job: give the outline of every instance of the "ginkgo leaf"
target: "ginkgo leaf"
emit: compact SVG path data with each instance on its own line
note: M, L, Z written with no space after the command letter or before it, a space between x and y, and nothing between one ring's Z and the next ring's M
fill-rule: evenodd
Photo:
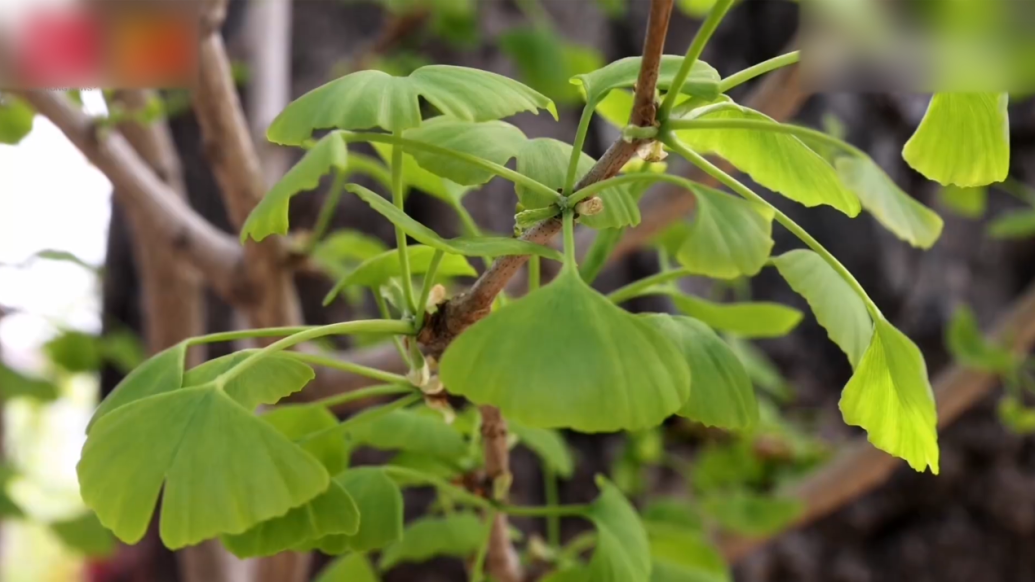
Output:
M423 97L444 115L467 121L486 121L500 119L523 111L536 112L545 108L556 118L556 107L550 99L516 81L487 71L447 65L430 65L419 68L407 77L395 77L376 70L361 71L347 75L311 91L288 105L272 122L267 132L269 141L287 145L298 145L309 139L315 130L332 128L358 130L378 127L394 133L421 125L419 97Z
M638 79L642 57L629 57L612 62L604 67L591 72L573 77L570 81L582 89L588 103L595 103L613 89L632 88ZM720 76L714 68L698 59L694 64L681 90L682 93L708 99L715 99L719 94ZM669 89L684 60L684 56L672 55L662 56L657 84L658 88L664 90Z
M714 329L731 333L743 338L763 338L782 337L794 329L802 319L802 313L798 310L778 303L764 302L718 303L681 293L677 291L665 291L671 298L677 309L687 315L699 320Z
M119 407L94 422L77 468L83 501L96 512L102 523L126 543L137 543L144 535L164 482L160 535L165 545L173 550L220 535L241 533L256 524L287 512L322 493L329 486L329 476L318 460L251 413L220 390L210 385L166 392Z
M921 352L911 340L887 321L877 320L871 341L853 376L843 390L839 406L846 424L863 427L867 431L869 441L877 448L904 459L918 472L929 466L934 474L938 473L939 451L936 432L937 416L933 394L928 378L926 366Z
M1008 104L1008 93L935 93L919 126L904 148L902 154L908 164L927 178L945 185L968 187L982 186L1005 180L1009 172L1010 152Z
M529 24L508 27L506 31L498 37L498 48L514 62L522 77L529 85L561 103L571 104L582 101L578 90L569 83L570 76L596 70L604 65L603 57L596 49L568 42L553 28Z
M730 492L711 493L703 498L701 506L704 513L725 529L748 536L768 536L783 530L795 520L803 512L804 504L800 499L759 494L742 489L738 489Z
M861 211L859 198L844 186L832 166L796 136L759 129L704 129L677 130L676 135L685 144L698 153L712 153L724 158L759 184L790 199L809 207L829 205L853 218ZM728 102L729 108L710 109L704 107L698 115L692 114L686 119L717 120L750 120L776 124L776 121L757 111Z
M80 555L94 558L110 556L114 552L116 545L115 539L111 532L104 528L94 513L86 512L76 517L56 522L50 524L50 529L65 546Z
M658 424L680 407L689 395L689 371L677 348L649 324L617 307L583 282L574 268L565 267L552 283L512 302L470 327L452 342L440 362L440 376L449 391L477 403L498 406L506 417L524 425L545 428L571 428L584 432L597 432L644 429Z
M305 450L318 459L331 475L339 474L347 468L351 451L339 433L325 431L340 424L336 416L323 406L318 404L295 404L278 406L262 414L261 419L270 424L286 437L299 444Z
M601 476L597 476L597 484L601 491L599 496L591 505L586 517L595 524L597 532L597 545L589 565L588 580L595 582L649 582L651 571L650 548L647 534L635 510L617 487Z
M0 363L0 398L6 398L27 397L42 401L50 401L56 399L58 395L58 389L53 383L45 380L24 375Z
M1003 240L1012 240L1029 238L1035 236L1035 210L1027 209L1006 212L999 215L989 224L988 234L991 238Z
M99 405L87 427L87 435L100 419L109 413L123 406L144 398L176 390L182 388L187 344L183 342L175 345L153 356L129 373Z
M361 517L355 502L342 485L332 479L327 490L305 504L290 510L284 515L262 522L240 534L222 536L222 542L233 554L241 558L273 555L293 548L305 542L336 534L355 535L358 531Z
M847 282L819 255L809 250L799 249L787 253L773 259L773 263L794 291L805 298L819 322L827 331L832 341L844 351L853 367L857 366L870 342L873 324L863 301Z
M520 443L534 452L556 475L566 479L571 477L574 471L574 460L567 444L563 437L558 431L547 429L526 426L513 422L509 422L509 430L518 437Z
M35 114L34 110L23 100L6 93L0 101L0 144L16 145L32 131Z
M740 361L725 343L708 327L695 319L661 314L652 314L644 318L669 337L682 351L691 372L692 382L689 397L677 414L690 418L707 425L736 430L749 428L757 423L759 414L757 402L751 382Z
M641 518L649 533L654 524L674 526L680 529L697 530L702 530L702 522L695 502L688 499L660 496L651 496L650 500L646 502L641 512Z
M938 199L942 206L952 212L965 218L976 219L984 216L988 203L988 189L984 187L966 188L955 186L944 186L938 192Z
M342 229L332 233L315 245L309 257L324 271L332 277L338 279L347 275L351 268L362 262L388 250L386 245L379 239L357 231L346 229Z
M407 527L401 540L383 550L379 564L380 570L387 570L402 562L423 562L437 556L450 556L464 558L477 552L486 534L486 529L479 517L472 513L462 512L440 517L425 517L415 521Z
M499 165L505 165L528 139L523 132L511 124L500 121L474 123L442 116L429 120L419 127L404 132L403 137L416 141L433 144L453 151L474 155ZM453 157L414 149L411 154L418 165L436 175L461 185L472 186L483 184L494 178L493 172Z
M278 181L251 212L241 229L240 237L243 244L250 235L255 241L260 241L273 234L286 235L289 229L289 208L291 198L301 192L315 189L323 176L336 169L340 172L346 171L348 166L348 151L346 143L340 134L331 133L323 138L294 166Z
M647 523L646 528L649 540L652 563L651 582L728 582L732 580L727 563L721 554L702 531L672 525L665 523Z
M497 237L488 237L444 239L431 229L421 224L378 194L356 184L348 184L346 189L361 198L375 210L416 240L426 245L450 253L468 256L536 255L559 261L563 258L559 252L546 246L511 238Z
M354 443L384 450L401 450L449 459L465 456L467 446L460 433L446 423L440 414L427 414L414 410L403 409L393 411L374 420L361 424L346 434Z
M289 395L299 391L315 377L314 371L306 364L283 354L275 353L262 358L226 383L223 388L226 394L250 411L261 405L270 405ZM183 387L199 386L216 380L218 376L228 371L255 354L258 350L244 350L203 363L187 371L183 378Z
M472 188L467 186L463 186L434 174L423 168L419 165L410 153L403 153L402 180L405 187L418 189L449 204L457 204ZM391 162L393 151L392 144L372 142L371 145L386 162Z
M687 235L677 254L678 261L691 272L721 279L731 279L741 276L753 276L759 272L768 258L774 243L771 235L773 214L771 209L701 185L695 185L693 189L697 204Z
M596 106L596 113L602 117L609 123L618 128L622 128L628 123L632 109L634 105L634 95L631 91L625 90L617 89L609 92Z
M324 305L328 305L341 290L354 285L376 288L391 279L402 275L398 249L392 249L366 260L339 280L324 299ZM477 273L464 256L447 254L441 258L437 272L437 277L475 276ZM420 275L428 272L438 249L420 245L408 245L407 250L411 275Z
M335 560L321 571L315 582L380 582L378 577L367 557L361 553L352 553Z
M402 493L398 485L378 467L355 467L335 476L334 480L344 487L352 497L360 511L361 518L358 532L353 535L340 534L327 536L301 545L295 549L304 550L318 549L323 552L334 555L343 553L349 550L360 552L381 549L401 539L403 534L403 502Z
M869 158L854 156L839 157L835 163L838 174L846 187L858 196L864 208L869 212L883 225L901 239L918 248L930 248L940 236L943 226L941 217L900 189L888 175L874 162Z
M1016 358L1008 349L993 344L985 339L981 331L974 314L969 307L962 305L955 310L949 323L946 333L946 344L950 352L957 361L968 367L1000 374L1007 374L1017 366Z

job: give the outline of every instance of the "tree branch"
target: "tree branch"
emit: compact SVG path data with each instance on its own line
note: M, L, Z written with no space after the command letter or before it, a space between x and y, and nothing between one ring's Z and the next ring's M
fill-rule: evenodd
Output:
M805 510L788 528L803 526L829 514L887 481L895 470L901 466L901 461L873 447L863 435L841 448L836 457L810 476L782 491L785 495L802 500ZM938 375L933 384L938 411L938 428L945 428L1000 383L995 375L955 365ZM990 335L990 341L1010 346L1016 353L1028 353L1035 345L1035 285L1031 285L1024 293L997 322ZM769 536L757 538L726 536L720 538L719 545L725 556L732 561L742 558L781 532L775 532Z

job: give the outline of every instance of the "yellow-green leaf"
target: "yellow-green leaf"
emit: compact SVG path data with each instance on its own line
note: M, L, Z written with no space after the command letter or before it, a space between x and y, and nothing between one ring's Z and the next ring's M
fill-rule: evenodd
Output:
M614 89L633 87L638 78L642 57L627 57L611 63L592 72L576 76L571 79L572 83L580 86L589 103L596 102ZM720 75L713 67L698 59L694 64L680 92L707 99L715 99L719 94ZM684 56L674 55L662 55L657 85L659 89L668 90L684 60ZM628 117L621 124L627 123Z
M679 249L676 259L691 272L721 279L730 279L757 274L766 263L774 243L771 236L773 213L770 209L701 185L695 185L693 192L697 201L697 205L685 239Z
M671 298L677 309L685 314L701 321L714 329L731 333L743 338L768 338L785 336L794 329L802 319L802 313L796 309L777 303L765 302L716 303L676 291L665 291Z
M634 508L615 486L603 477L596 477L601 493L593 503L587 516L597 528L597 545L588 568L588 580L595 582L648 582L651 574L650 546L646 532Z
M406 562L423 562L437 556L450 556L462 558L475 554L486 535L486 529L481 520L473 513L463 512L440 517L426 517L418 519L407 527L401 540L383 550L379 564L380 570L387 570L398 564Z

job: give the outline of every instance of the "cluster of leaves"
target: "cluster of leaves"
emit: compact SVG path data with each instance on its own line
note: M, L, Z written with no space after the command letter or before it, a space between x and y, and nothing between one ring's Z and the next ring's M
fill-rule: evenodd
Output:
M290 549L348 553L325 574L325 579L377 579L365 553L380 550L379 569L440 554L474 558L476 579L487 547L487 523L497 512L531 516L581 516L596 525L593 539L550 548L558 579L646 581L661 571L681 580L725 568L705 540L701 520L752 534L768 533L795 517L797 504L759 495L773 485L773 471L753 462L748 445L764 434L789 432L756 398L745 340L787 335L804 315L788 306L762 302L719 303L684 293L673 283L691 274L736 281L772 265L803 298L855 369L839 403L846 423L865 428L872 443L921 470L939 471L935 407L923 357L914 343L887 320L852 275L824 247L772 204L702 157L718 155L764 187L806 206L828 205L851 217L865 210L904 241L923 249L933 245L943 226L938 216L903 192L865 153L823 132L780 123L730 100L727 90L798 58L787 54L724 79L698 56L732 1L717 0L686 56L664 56L659 70L659 127L622 129L630 139L656 139L651 162L662 146L702 169L734 195L662 171L653 163L630 165L622 175L576 189L595 161L581 151L594 116L625 124L642 59L624 59L571 79L586 104L573 144L529 136L501 119L520 112L557 111L552 99L512 79L475 69L430 64L398 77L374 69L349 74L299 97L274 120L267 133L271 142L305 148L306 154L262 200L242 227L241 240L288 234L290 199L334 175L333 202L348 191L395 225L396 248L390 250L343 232L324 239L321 226L304 247L340 275L337 290L371 289L383 318L288 330L255 330L195 338L157 355L135 369L95 413L78 469L84 500L120 539L139 541L162 494L160 534L167 547L179 548L218 536L238 556L264 555ZM497 495L478 496L452 483L479 468L477 422L464 410L452 426L417 402L442 410L442 389L476 404L496 406L554 476L571 475L572 461L556 430L639 433L634 450L649 461L659 454L650 432L673 415L743 435L730 445L705 450L688 479L701 502L681 512L654 508L641 518L618 486L600 477L598 499L587 506L514 507ZM903 156L931 180L968 187L1002 179L1007 163L1005 95L937 94ZM496 310L455 338L434 368L413 340L437 302L433 286L444 277L472 275L471 256L488 260L514 255L551 259L563 263L557 278L543 287L533 275L527 296L498 300ZM687 188L699 201L694 219L659 238L658 246L679 263L606 296L591 288L592 279L623 230L639 223L638 196L659 180ZM497 176L515 184L517 229L558 217L564 226L564 253L519 239L484 235L463 210L462 198ZM411 371L405 376L287 350L303 342L343 333L393 339ZM388 384L308 405L281 406L258 415L255 411L302 389L314 374L310 364L339 367ZM406 214L403 201L410 188L447 200L465 223L465 236L447 239ZM184 371L185 352L191 344L261 336L288 336L261 350L242 351ZM438 510L404 528L399 489L419 483L439 491ZM618 305L647 293L668 296L681 315L629 313ZM339 423L326 407L371 395L400 397ZM351 468L350 451L359 445L398 452L389 465ZM789 230L808 247L771 257L773 220ZM575 221L599 231L585 264L575 260ZM390 198L347 180L355 173L367 174L384 187ZM349 150L354 143L372 143L387 164ZM792 454L790 465L811 463L807 447ZM696 547L693 562L680 552Z

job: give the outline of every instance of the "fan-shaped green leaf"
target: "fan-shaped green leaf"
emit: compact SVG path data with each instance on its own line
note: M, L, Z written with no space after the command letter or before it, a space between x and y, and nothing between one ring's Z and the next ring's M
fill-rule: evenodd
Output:
M732 580L728 566L722 555L701 531L674 526L669 524L649 523L646 528L649 539L652 562L651 582L728 582Z
M946 344L950 352L957 361L968 367L1000 374L1007 374L1016 367L1017 362L1013 354L1009 350L991 343L985 339L974 315L969 307L962 305L953 313L946 334Z
M853 218L862 210L859 199L843 186L833 167L824 159L794 135L753 129L690 129L676 132L680 140L698 153L713 153L724 158L759 184L808 207L828 204ZM762 113L728 102L729 108L705 109L697 116L691 114L690 119L715 120L752 120L774 124L778 123Z
M180 389L183 384L185 359L187 348L187 343L180 343L153 356L129 373L100 404L87 427L88 435L95 424L105 415L123 406L147 397Z
M116 546L114 536L100 522L95 514L90 511L73 518L49 524L51 530L65 546L81 555L89 557L103 557L110 556L114 551Z
M518 436L519 442L531 450L557 475L566 479L571 477L574 471L574 461L568 446L562 435L558 431L525 426L511 421L509 427L512 433Z
M307 93L287 106L270 125L266 135L271 142L298 146L319 129L336 128L350 130L360 130L376 127L395 132L417 127L422 122L418 97L423 97L446 116L468 121L486 121L499 119L524 111L537 112L539 108L548 109L556 118L556 108L551 100L514 80L486 71L446 65L430 65L418 69L406 77L395 77L379 71L362 71L345 76Z
M0 363L0 398L26 397L44 401L50 401L56 399L58 395L58 388L52 383L42 379L28 377Z
M846 187L858 196L864 208L873 215L883 225L901 239L916 247L929 248L938 240L943 227L943 222L940 216L901 190L887 174L869 158L850 156L838 158L835 163L838 174Z
M366 260L339 281L328 295L330 299L345 287L356 285L376 288L390 279L402 275L400 266L398 249L392 249ZM437 273L438 277L475 276L477 273L464 256L446 254L441 259ZM428 246L412 245L407 247L411 274L416 275L427 273L437 249Z
M580 85L586 97L586 102L595 103L613 89L633 87L638 79L642 57L628 57L611 63L592 72L576 76L571 79L572 84ZM701 60L696 60L681 90L682 93L710 100L718 97L720 77L715 69ZM669 88L684 60L684 56L672 55L663 55L657 84L660 90Z
M799 249L774 258L773 263L795 292L803 296L809 304L818 321L827 331L830 337L847 355L853 367L857 366L869 344L872 333L873 323L861 298L835 270L817 254L809 250Z
M315 377L315 373L308 365L283 354L271 354L260 359L238 375L227 382L223 388L227 395L249 410L253 410L260 405L273 405L286 396L299 391ZM244 350L203 363L187 371L183 379L183 386L188 387L199 386L216 380L222 374L237 366L246 359L255 354L258 350Z
M600 495L592 504L586 517L593 522L597 530L597 542L595 551L589 565L589 580L596 582L649 582L651 570L650 549L647 534L635 510L617 488L604 478L597 476L597 483L601 491Z
M1010 156L1008 104L1008 93L937 93L932 97L925 115L916 131L903 148L903 157L909 165L926 177L942 184L966 187L982 186L1005 180L1009 172Z
M367 557L361 553L353 553L337 559L322 570L315 582L380 582Z
M353 499L340 483L332 480L326 491L304 504L288 511L285 515L262 522L240 534L222 536L222 542L233 554L241 558L273 555L293 548L305 542L336 534L354 535L359 531L360 513Z
M500 165L505 165L527 141L525 134L511 124L500 121L474 123L442 116L426 121L422 126L406 131L404 137L411 140L434 144L455 151L473 155ZM451 156L416 150L410 152L417 164L428 171L460 185L473 186L486 183L495 176L492 172Z
M126 543L134 543L143 537L164 481L160 535L167 548L181 548L221 534L236 534L308 501L328 488L329 476L319 461L253 415L218 388L207 386L167 392L130 403L106 414L94 423L77 468L83 501L96 512L102 523Z
M753 276L759 272L768 258L774 243L771 236L773 213L770 209L701 185L696 185L693 189L697 204L687 237L680 248L677 257L680 263L692 272L720 279L731 279L741 276Z
M647 323L617 307L586 285L573 268L565 268L553 283L507 305L471 327L452 342L441 360L440 375L450 393L462 395L477 403L498 406L506 416L523 425L545 428L569 427L584 432L644 429L655 425L677 410L689 395L689 372L677 348Z
M450 253L468 256L536 255L560 261L562 257L559 252L546 246L510 238L490 237L444 239L432 230L418 222L378 194L356 184L348 184L345 189L355 194L407 234L423 244Z
M369 446L384 450L401 450L445 458L457 458L465 455L467 446L460 434L445 422L439 414L426 414L413 410L404 409L393 411L374 420L364 423L346 433L356 444Z
M332 535L300 545L297 549L316 549L329 554L341 554L350 549L357 552L380 549L401 539L403 534L403 498L398 485L379 468L373 467L358 467L347 470L333 478L347 490L360 510L361 518L358 532L354 535Z
M758 422L758 406L750 380L741 363L727 345L710 328L698 321L687 317L678 317L662 314L653 314L644 318L680 347L691 372L692 381L690 396L677 413L707 425L730 429L746 429Z
M334 278L340 278L345 276L351 268L362 262L388 250L386 246L381 240L357 231L342 229L330 234L315 246L310 256L324 271Z
M794 329L802 319L802 313L796 309L778 303L764 302L717 303L675 291L667 291L677 309L683 313L701 321L711 328L731 333L744 338L768 338L785 336Z
M379 563L380 569L387 570L402 562L423 562L437 556L450 556L463 558L476 553L485 536L486 528L474 513L455 513L444 517L425 517L415 521L404 531L402 539L384 550Z
M869 441L878 448L904 459L918 472L928 467L937 475L939 453L936 430L937 418L934 399L922 354L911 340L886 321L880 320L876 322L870 344L850 381L843 390L839 406L846 423L864 428L867 432Z
M1003 213L995 218L989 225L988 232L990 237L1003 240L1023 239L1035 236L1035 210L1028 209Z
M599 52L589 47L568 43L560 34L548 27L529 25L508 27L498 39L498 47L515 63L522 77L528 84L559 102L570 103L581 102L581 96L578 90L569 83L569 79L574 75L595 70L603 66L603 59Z
M0 144L17 145L24 137L30 133L33 127L35 112L26 102L6 93L0 101Z
M805 507L800 499L763 495L740 489L730 492L709 494L702 501L702 510L727 530L749 536L769 536L786 528L800 515Z
M411 188L416 188L449 204L456 204L470 191L470 187L460 185L436 175L422 168L409 153L403 153L402 176L404 186ZM386 162L391 162L393 146L389 144L372 142L371 145Z
M301 192L315 189L323 176L335 169L342 173L348 169L348 154L347 145L340 135L332 133L323 138L293 167L271 189L251 212L241 229L241 241L245 242L250 235L255 241L260 241L272 234L286 235L289 228L288 212L291 198Z
M260 418L270 424L291 441L300 442L302 448L317 458L330 474L335 475L345 470L349 464L350 450L341 435L334 432L321 432L339 424L338 419L324 406L316 404L301 404L299 405L282 405L265 412ZM321 435L309 437L315 433Z

